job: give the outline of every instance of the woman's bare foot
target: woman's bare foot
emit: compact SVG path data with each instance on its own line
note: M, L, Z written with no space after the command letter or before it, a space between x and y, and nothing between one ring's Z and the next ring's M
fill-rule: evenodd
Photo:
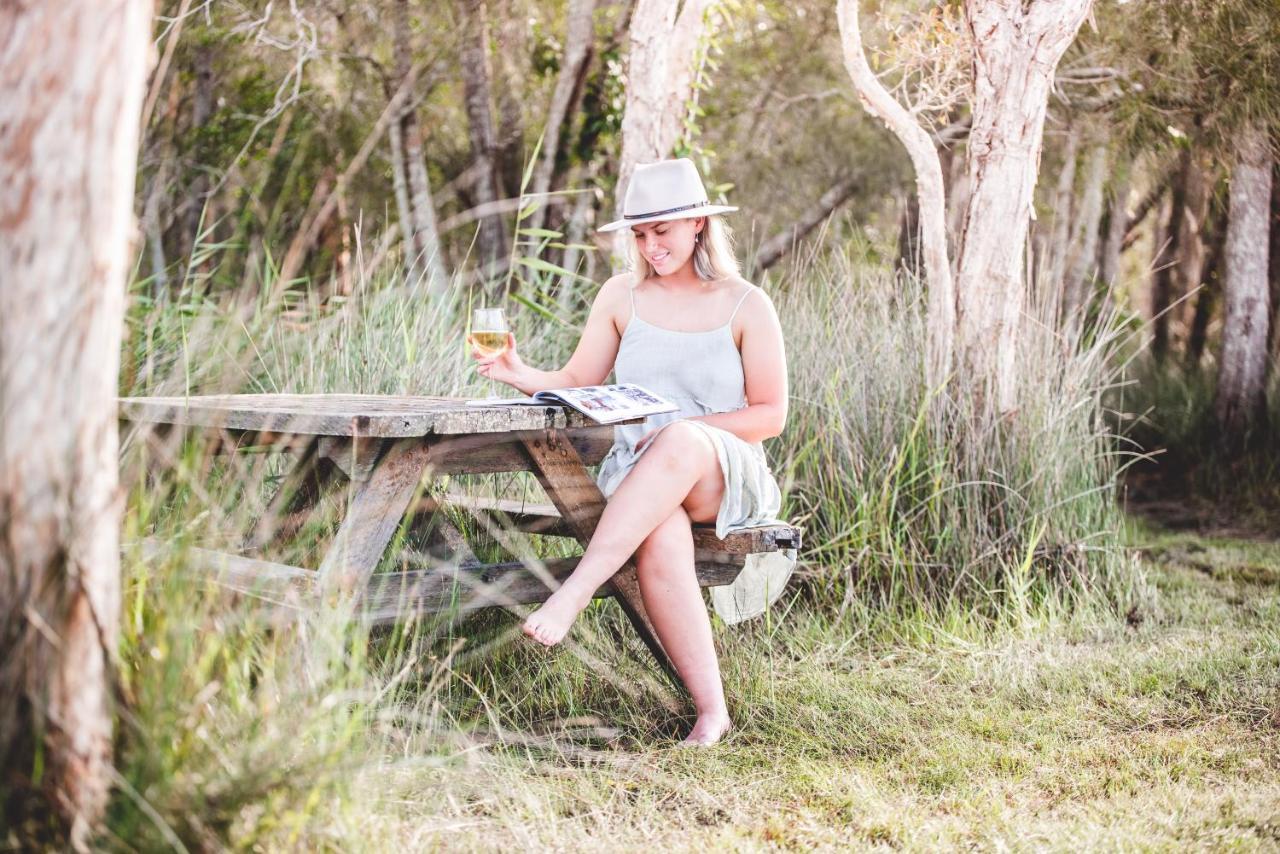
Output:
M716 744L731 728L731 721L726 711L721 713L699 715L691 732L682 742L682 746L710 746Z
M575 619L590 601L590 596L583 598L566 584L558 590L539 608L527 617L522 627L524 634L548 647L556 645L564 638Z

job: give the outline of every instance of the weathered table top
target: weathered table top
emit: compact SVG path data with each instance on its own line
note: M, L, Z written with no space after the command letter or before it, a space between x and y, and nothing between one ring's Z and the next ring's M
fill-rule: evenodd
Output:
M358 395L346 394L237 394L182 397L129 397L120 399L120 415L130 421L327 436L392 438L574 428L598 426L595 421L564 405L470 406L465 399L430 396ZM617 423L639 423L640 418Z

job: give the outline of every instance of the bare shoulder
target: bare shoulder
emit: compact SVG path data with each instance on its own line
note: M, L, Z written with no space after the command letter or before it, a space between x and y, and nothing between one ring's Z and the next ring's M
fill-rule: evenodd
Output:
M771 298L764 289L738 276L731 280L734 286L740 305L735 319L741 319L749 325L754 325L761 322L769 322L771 318L776 318L776 312Z
M598 314L608 319L619 333L629 316L630 294L634 279L631 273L621 273L606 280L599 289L593 302L592 315Z
M773 303L767 292L758 286L740 277L735 277L734 283L740 303L733 320L732 331L740 349L744 337L762 334L775 333L781 326Z

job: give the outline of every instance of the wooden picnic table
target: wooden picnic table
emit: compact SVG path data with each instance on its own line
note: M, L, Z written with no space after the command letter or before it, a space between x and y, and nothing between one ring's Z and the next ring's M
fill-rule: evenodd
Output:
M436 513L451 504L522 531L573 537L586 546L607 503L586 467L600 462L614 440L613 425L600 425L564 405L472 406L457 398L365 395L238 394L210 396L121 398L120 417L142 428L148 441L162 441L165 431L209 431L226 452L265 447L290 453L292 462L264 512L245 533L240 554L193 548L192 559L202 560L226 583L243 590L288 591L295 602L318 602L317 597L336 597L356 604L362 617L380 624L434 611L539 603L576 567L577 558L546 560L544 574L519 562L480 564L457 529ZM750 529L720 540L704 525L695 527L695 561L702 586L729 584L741 569L748 554L798 546L799 532L788 526ZM328 489L349 489L346 509L335 536L316 570L272 562L253 556L297 532ZM432 478L447 475L531 471L547 494L549 505L459 496L433 497L423 491ZM374 573L406 517L430 517L455 555L449 564L420 570ZM645 611L632 561L596 595L615 597L643 641L670 675L675 673Z

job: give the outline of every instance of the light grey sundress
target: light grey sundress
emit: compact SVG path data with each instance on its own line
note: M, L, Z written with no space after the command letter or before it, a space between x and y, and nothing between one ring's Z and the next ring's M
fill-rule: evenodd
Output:
M727 322L714 329L697 332L682 332L657 326L640 318L636 312L634 286L631 291L632 313L621 340L615 363L616 382L640 384L679 405L677 411L649 416L642 424L616 426L614 444L602 463L596 482L605 496L611 496L647 449L653 446L652 438L637 454L636 443L648 432L694 416L735 411L747 406L742 361L732 333L732 321L741 305L757 289L754 285L739 300ZM749 443L728 431L692 419L713 442L724 478L725 493L714 524L718 538L740 529L780 523L781 494L760 443Z

